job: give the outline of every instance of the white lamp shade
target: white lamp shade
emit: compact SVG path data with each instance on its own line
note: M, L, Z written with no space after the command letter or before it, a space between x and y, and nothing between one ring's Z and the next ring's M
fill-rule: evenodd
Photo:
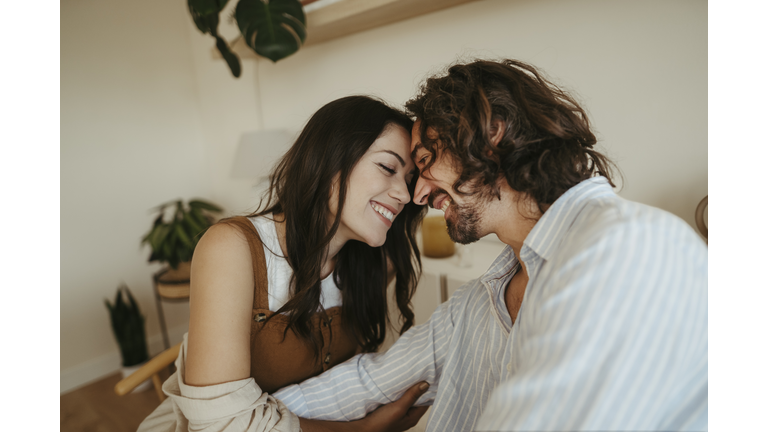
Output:
M294 136L286 130L262 130L242 134L237 148L232 170L232 177L241 179L252 178L264 178L268 176L273 166L291 146Z

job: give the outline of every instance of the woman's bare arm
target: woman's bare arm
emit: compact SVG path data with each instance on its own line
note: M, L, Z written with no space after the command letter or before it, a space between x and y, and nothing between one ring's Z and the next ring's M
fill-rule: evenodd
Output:
M185 383L194 386L206 386L244 379L250 376L250 331L254 286L252 261L246 237L236 228L222 223L209 228L197 245L193 256L191 274L190 315Z

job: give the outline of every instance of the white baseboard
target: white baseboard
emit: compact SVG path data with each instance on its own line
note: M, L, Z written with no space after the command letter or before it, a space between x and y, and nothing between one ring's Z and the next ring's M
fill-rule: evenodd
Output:
M118 349L108 354L89 360L78 365L61 371L60 376L60 394L66 393L120 371L121 365L121 357ZM148 339L148 348L151 356L157 355L164 350L164 347L161 334L156 334ZM168 330L171 346L182 340L183 334L188 331L188 325L181 325Z

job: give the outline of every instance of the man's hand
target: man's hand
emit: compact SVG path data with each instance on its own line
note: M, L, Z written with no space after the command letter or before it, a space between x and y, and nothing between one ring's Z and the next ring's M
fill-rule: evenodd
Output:
M381 406L360 420L349 422L335 422L300 419L303 432L326 431L349 432L353 431L376 432L398 432L405 431L415 426L427 410L429 406L414 407L415 402L425 393L429 386L427 382L421 382L408 389L399 400L386 405Z
M427 382L421 382L408 389L399 400L386 405L381 406L362 419L354 422L350 422L351 424L360 423L356 425L356 430L376 432L398 432L405 431L415 426L427 410L429 406L417 407L413 406L419 398L425 393L429 386Z

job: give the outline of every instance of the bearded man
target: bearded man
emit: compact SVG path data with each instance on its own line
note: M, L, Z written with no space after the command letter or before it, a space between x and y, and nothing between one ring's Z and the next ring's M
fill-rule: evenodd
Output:
M707 252L705 244L684 221L662 210L622 199L613 190L612 163L594 148L596 141L584 109L568 94L545 78L535 67L512 59L500 62L480 61L452 66L444 76L430 77L406 107L417 120L412 132L412 156L420 172L413 200L443 210L451 239L465 245L493 233L508 246L481 277L464 285L437 309L429 321L406 332L387 353L359 355L319 376L275 393L295 414L308 419L343 421L378 419L375 426L385 431L390 425L368 413L381 405L393 406L404 393L419 405L433 405L427 431L509 430L566 431L627 430L707 430L708 410ZM424 380L430 385L424 394L407 389Z

